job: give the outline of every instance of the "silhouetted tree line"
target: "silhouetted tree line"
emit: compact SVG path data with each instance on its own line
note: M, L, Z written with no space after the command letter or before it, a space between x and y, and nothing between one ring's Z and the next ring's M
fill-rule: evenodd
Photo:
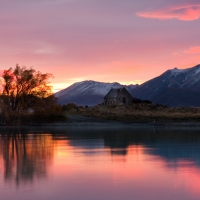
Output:
M67 103L69 104L64 104L62 107L63 111L76 110L77 111L84 110L84 107L83 106L79 106L74 103Z
M153 103L149 100L142 100L137 98L133 98L132 103L135 104L143 103L147 104L151 104Z
M153 104L152 101L148 100L144 100L136 98L133 98L132 102L133 106L135 104L144 104L151 105L153 109L154 108L159 107L168 108L168 106L160 104Z

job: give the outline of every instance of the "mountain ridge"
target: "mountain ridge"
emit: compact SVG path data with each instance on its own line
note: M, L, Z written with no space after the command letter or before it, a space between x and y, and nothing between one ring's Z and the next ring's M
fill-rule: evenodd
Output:
M93 106L102 103L103 103L103 99L106 94L108 93L111 88L118 88L125 87L129 92L133 90L138 85L124 85L117 82L109 83L99 82L91 80L87 80L85 81L77 82L66 88L56 93L55 95L58 99L58 103L64 105L62 104L72 103L72 102L78 105L86 106L84 105Z
M200 65L193 66L195 67L180 70L176 68L175 68L171 70L168 70L159 76L152 79L140 85L136 88L133 90L131 94L137 98L146 99L151 100L153 103L158 104L165 104L169 106L175 107L186 106L186 105L191 106L197 106L197 105L193 100L191 96L190 98L190 94L194 92L197 92L197 97L200 103L200 99L200 98L198 94L200 91ZM179 101L179 104L174 105L172 96L175 96L169 93L169 92L170 88L172 92L173 93L172 89L176 89L177 92L181 94L179 98L177 96L177 101ZM158 98L163 95L164 91L166 94L166 90L168 90L167 94L169 94L164 97L167 98L167 101L163 101L163 98ZM187 91L189 92L184 92L185 95L183 97L183 91ZM192 103L185 103L185 101L190 102ZM199 102L198 106L200 106Z
M89 80L75 83L68 87L56 93L55 95L58 99L58 104L66 104L72 102L78 105L84 105L93 106L102 103L104 97L111 88L124 87L127 89L134 98L138 98L143 100L147 99L151 101L155 104L161 104L166 105L171 107L192 106L200 106L200 64L193 67L184 69L180 69L174 68L166 71L160 75L140 85L124 85L117 82L109 83L100 82Z

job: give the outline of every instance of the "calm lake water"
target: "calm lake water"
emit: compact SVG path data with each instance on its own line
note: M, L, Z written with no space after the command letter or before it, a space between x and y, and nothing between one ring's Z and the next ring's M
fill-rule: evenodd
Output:
M194 128L164 128L146 127L124 128L88 127L66 128L61 127L49 128L0 128L0 200L9 200L13 199L20 200L106 200L193 200L200 200L200 129Z

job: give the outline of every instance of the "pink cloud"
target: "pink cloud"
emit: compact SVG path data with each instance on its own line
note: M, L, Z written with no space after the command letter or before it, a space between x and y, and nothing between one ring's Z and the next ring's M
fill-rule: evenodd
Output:
M165 20L172 19L176 19L184 21L189 21L196 20L200 18L200 4L192 4L190 5L177 6L173 6L166 8L162 9L153 11L141 12L137 12L136 15L140 17L155 19Z
M196 54L200 53L200 46L195 46L191 47L183 52L186 54Z
M183 56L181 54L177 52L173 52L172 55L175 56Z

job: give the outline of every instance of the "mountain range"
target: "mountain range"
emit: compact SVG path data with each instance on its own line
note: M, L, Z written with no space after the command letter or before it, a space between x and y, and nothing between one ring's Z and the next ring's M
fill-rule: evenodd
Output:
M125 86L127 85L122 85L116 82L112 83L106 83L89 80L90 81L84 81L75 83L72 85L56 93L55 95L58 99L58 103L62 105L65 104L73 102L74 104L85 106L85 105L92 106L102 103L103 103L103 99L106 94L108 93L111 88L117 88L126 87L129 92L131 93L131 91L138 85L133 85Z
M75 83L67 88L60 91L55 94L58 99L58 103L62 104L66 104L70 102L76 103L78 105L83 105L93 106L103 102L104 97L111 88L116 88L125 87L130 93L133 97L145 100L151 100L155 104L161 104L166 105L172 107L179 107L200 106L200 65L196 65L195 67L184 69L179 69L175 68L171 70L168 70L159 76L152 79L140 85L122 85L116 82L114 83L107 83L92 81L86 81Z

